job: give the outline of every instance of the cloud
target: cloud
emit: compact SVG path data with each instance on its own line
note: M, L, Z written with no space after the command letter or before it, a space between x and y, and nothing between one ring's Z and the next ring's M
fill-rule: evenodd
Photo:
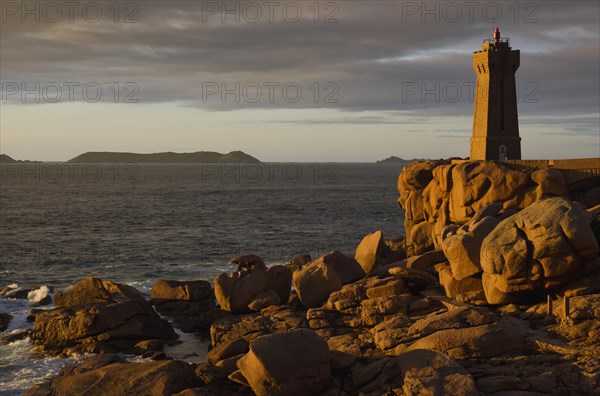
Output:
M455 23L450 22L456 14L442 2L421 3L381 1L359 2L332 2L338 9L325 9L327 2L321 2L317 24L308 3L283 2L273 13L273 24L268 21L267 8L261 5L263 16L259 23L248 23L246 19L252 10L242 11L245 3L232 1L228 9L240 11L225 15L226 23L221 22L223 2L138 1L137 23L115 23L109 10L98 23L88 23L78 12L74 23L23 23L12 17L2 24L2 81L68 81L132 81L139 85L141 102L176 102L208 110L233 110L243 108L328 108L344 110L410 110L431 115L468 114L473 110L467 91L476 78L471 68L471 51L478 49L482 39L489 35L495 24L483 16L484 2L475 8L471 19L466 8L460 2L461 18ZM512 38L512 45L521 49L521 68L517 74L519 83L536 83L538 104L524 104L523 109L538 112L552 112L565 109L565 104L580 111L598 110L599 62L598 4L594 2L533 2L537 8L522 8L518 16L505 4L501 4L503 30ZM279 83L273 100L267 100L267 91L259 101L250 101L242 95L245 86L273 82ZM206 84L225 84L225 89L235 89L236 82L240 84L240 101L234 96L206 95ZM283 18L283 4L296 4L303 12L303 20L293 24ZM278 89L289 83L296 83L303 89L303 96L296 102L288 100ZM336 85L335 103L325 103L323 98L332 93L322 87L329 82ZM415 83L420 91L407 96L405 87ZM338 23L321 23L333 11ZM461 87L460 100L456 100L455 86Z

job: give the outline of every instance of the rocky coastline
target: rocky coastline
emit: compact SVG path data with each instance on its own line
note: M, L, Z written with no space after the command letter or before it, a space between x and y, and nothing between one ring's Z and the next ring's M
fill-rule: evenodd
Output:
M87 277L68 290L55 292L54 309L32 309L33 328L28 334L37 353L49 356L73 356L91 354L74 365L65 367L59 375L26 391L26 395L130 395L358 395L593 395L600 387L600 177L579 171L550 168L539 169L498 162L441 160L416 162L404 168L398 179L399 204L405 211L405 237L386 238L380 230L365 236L352 255L333 250L316 259L307 255L290 258L290 264L269 266L257 255L249 254L231 259L232 272L220 274L213 282L157 280L148 299L133 288L107 280ZM162 348L178 342L175 329L211 337L206 361L198 364L170 358ZM135 361L124 359L127 354L139 356ZM1 324L11 319L0 314Z

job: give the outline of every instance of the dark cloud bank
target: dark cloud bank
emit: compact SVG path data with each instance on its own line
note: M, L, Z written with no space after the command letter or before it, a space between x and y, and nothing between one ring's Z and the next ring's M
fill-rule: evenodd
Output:
M469 115L472 111L471 92L475 77L471 67L471 52L480 48L482 40L498 25L511 40L512 46L521 50L521 66L518 72L520 113L534 116L543 123L546 114L588 115L582 122L586 135L598 131L600 51L599 5L596 1L470 2L338 1L320 2L317 13L313 2L281 2L270 6L265 1L249 2L153 1L122 2L118 16L109 8L114 2L101 2L102 18L93 23L92 6L83 13L80 6L73 14L73 23L64 14L55 24L48 20L54 15L40 15L39 23L17 10L3 8L1 74L2 82L82 82L134 82L139 89L137 96L142 103L172 102L207 110L232 110L242 108L327 108L348 111L406 111L416 116L449 115ZM221 97L221 88L238 91L240 99L234 92ZM369 123L369 118L357 118L359 123ZM302 19L296 18L298 8L302 11ZM298 86L303 92L296 102Z

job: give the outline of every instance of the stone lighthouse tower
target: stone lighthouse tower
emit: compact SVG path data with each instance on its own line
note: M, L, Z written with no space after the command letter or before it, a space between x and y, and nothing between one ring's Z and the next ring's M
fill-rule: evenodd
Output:
M493 39L485 39L481 50L473 53L473 67L477 75L472 134L470 156L471 160L490 160L521 159L521 152L518 121L515 73L519 66L520 58L520 51L511 49L508 39L500 38L500 31L497 27Z

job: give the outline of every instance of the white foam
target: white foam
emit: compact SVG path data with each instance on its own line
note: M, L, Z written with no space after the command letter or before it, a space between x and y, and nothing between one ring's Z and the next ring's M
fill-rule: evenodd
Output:
M40 301L45 298L49 294L50 290L46 285L44 285L39 288L35 290L30 291L28 294L28 300L33 303L36 303Z
M147 294L149 295L154 282L150 280L145 280L143 281L137 281L125 282L126 285L134 287L136 289L143 294Z
M26 339L13 342L0 348L0 367L2 367L3 374L0 378L0 384L1 394L6 395L19 395L25 390L38 383L42 382L46 379L57 374L64 365L72 363L72 359L50 358L40 358L31 353L31 342L27 337Z

